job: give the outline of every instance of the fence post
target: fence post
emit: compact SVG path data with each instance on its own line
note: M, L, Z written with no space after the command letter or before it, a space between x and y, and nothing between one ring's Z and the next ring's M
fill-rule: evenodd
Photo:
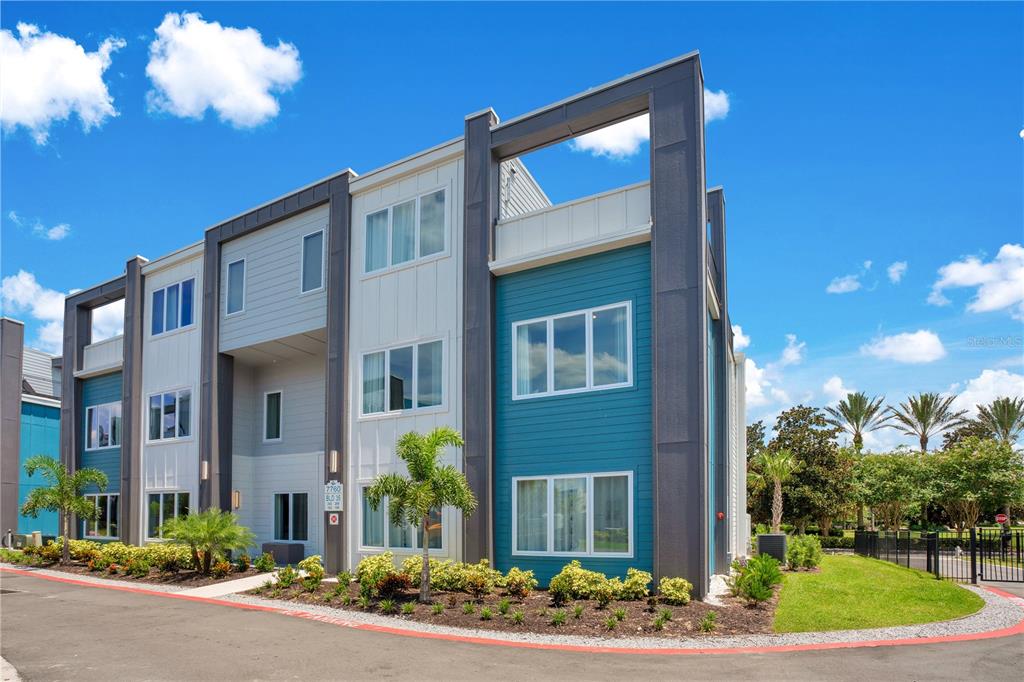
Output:
M941 579L940 558L940 536L939 532L932 533L929 541L932 555L932 569L936 579Z
M970 530L970 549L971 583L976 585L978 583L977 564L977 539L976 528L972 527Z

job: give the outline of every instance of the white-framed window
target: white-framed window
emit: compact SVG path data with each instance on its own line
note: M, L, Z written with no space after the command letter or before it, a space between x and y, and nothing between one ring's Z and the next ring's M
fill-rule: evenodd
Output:
M363 354L361 368L362 387L361 415L369 415L426 409L444 405L444 342L440 339L403 345Z
M308 493L274 493L274 539L280 541L308 541Z
M369 549L392 550L422 550L423 546L422 530L419 526L407 523L391 524L388 513L389 499L385 497L377 510L372 509L365 493L369 486L364 485L360 488L361 496L361 518L360 547ZM444 551L443 515L440 509L431 509L428 525L428 551Z
M190 278L153 291L151 298L151 335L156 336L160 334L191 326L194 320L194 278Z
M441 188L367 214L365 218L365 243L364 272L369 273L386 270L416 260L444 253L446 249L447 220L447 189Z
M512 323L512 370L513 400L632 386L632 303L627 301L614 304Z
M90 406L86 410L86 437L85 450L88 451L121 446L121 415L122 405L120 401Z
M263 429L263 443L279 442L282 438L282 430L283 418L282 414L283 400L283 392L279 390L264 392Z
M191 437L191 388L185 388L150 395L148 402L148 441L152 442Z
M600 556L632 557L633 553L633 477L631 471L524 477L512 478L512 554L527 555Z
M245 286L246 262L244 258L230 262L227 267L226 300L226 315L231 315L244 312L245 298Z
M92 539L110 539L118 537L119 510L119 493L111 494L87 494L83 496L92 503L97 510L95 518L84 521L84 537Z
M324 269L325 235L324 229L302 236L300 287L300 293L308 293L321 290L324 286Z
M165 491L148 493L147 514L147 539L162 539L162 529L164 524L171 519L189 514L189 493L182 491Z

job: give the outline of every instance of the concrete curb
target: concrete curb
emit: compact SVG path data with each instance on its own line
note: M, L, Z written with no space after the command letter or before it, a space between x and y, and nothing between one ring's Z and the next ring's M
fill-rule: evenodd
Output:
M13 573L47 580L258 611L270 612L349 628L404 636L497 646L599 653L666 655L769 653L849 648L916 645L998 638L1024 634L1024 606L1015 598L995 588L970 588L985 600L986 605L977 613L954 620L919 625L865 630L763 635L693 637L675 640L637 637L609 639L566 635L545 635L506 633L437 626L366 613L344 611L324 606L290 604L240 595L219 599L144 588L114 580L89 581L52 575L53 571L27 570L0 565L0 573Z

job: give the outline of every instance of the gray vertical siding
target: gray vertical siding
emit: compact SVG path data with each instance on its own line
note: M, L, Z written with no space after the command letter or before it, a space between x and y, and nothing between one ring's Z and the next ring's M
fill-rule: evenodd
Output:
M499 187L500 217L506 219L551 206L551 202L520 158L514 158L501 163L499 170Z
M36 394L46 396L54 396L59 394L55 392L53 381L52 356L32 348L25 348L22 360L22 376Z
M6 318L0 318L0 533L5 533L9 529L18 529L19 472L21 417L21 386L23 355L24 327L22 323Z
M324 449L325 405L326 386L323 354L302 360L292 360L255 367L236 364L236 370L233 432L234 436L233 452L235 456L261 456L319 452ZM282 436L279 442L263 443L263 428L264 392L282 390Z

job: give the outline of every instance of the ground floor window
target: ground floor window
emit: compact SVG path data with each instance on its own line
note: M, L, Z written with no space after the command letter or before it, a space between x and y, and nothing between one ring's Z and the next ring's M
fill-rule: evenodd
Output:
M388 517L388 501L386 497L376 511L372 509L365 494L367 487L361 489L361 509L362 513L361 546L384 549L423 549L422 531L419 526L407 523L392 524ZM433 509L430 513L428 524L428 549L439 550L443 549L443 522L441 509Z
M118 532L119 514L119 494L91 494L84 497L96 508L97 512L93 519L84 521L85 528L84 533L85 537L97 539L115 538L119 536Z
M147 514L147 538L157 539L163 537L163 525L171 519L189 514L189 493L180 491L168 491L166 492L150 493L148 497Z
M512 485L512 535L514 554L606 555L632 555L632 526L633 512L632 473L616 472L514 478Z
M308 541L308 493L279 493L274 495L274 540Z

